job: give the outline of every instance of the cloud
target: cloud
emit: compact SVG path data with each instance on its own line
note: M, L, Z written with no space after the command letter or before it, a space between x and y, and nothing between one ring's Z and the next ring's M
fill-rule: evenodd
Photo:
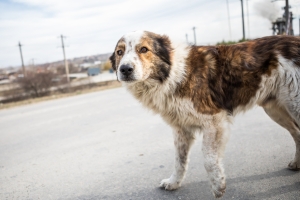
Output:
M15 0L0 2L0 36L1 40L0 49L0 67L4 67L10 65L20 65L19 51L17 47L18 40L24 45L23 50L25 65L34 57L37 63L41 63L54 61L62 59L62 53L60 47L60 41L58 36L62 34L67 36L66 43L67 44L66 53L68 58L111 52L113 51L116 41L127 32L135 30L147 30L167 34L178 39L184 40L187 33L191 43L193 39L192 27L196 25L197 40L198 44L213 44L224 39L229 40L229 34L226 5L226 1L222 0L192 0L188 1L182 0L167 0L163 1L159 0L144 1L138 0L84 0L86 1L70 0ZM258 37L272 34L270 29L271 25L267 20L259 16L254 10L253 6L256 1L249 1L250 23L250 37ZM239 1L229 1L232 33L232 39L237 40L242 37L241 6Z

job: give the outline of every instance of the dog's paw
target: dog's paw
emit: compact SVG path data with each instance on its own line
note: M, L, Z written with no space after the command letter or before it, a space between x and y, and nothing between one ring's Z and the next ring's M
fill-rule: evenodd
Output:
M300 169L300 163L293 160L294 161L291 161L288 166L288 167L290 170L299 171Z
M223 196L225 192L226 188L226 185L224 184L223 183L221 187L214 187L213 185L212 190L213 194L215 198L219 198Z
M175 190L180 187L180 183L176 181L174 181L170 179L163 179L160 183L160 187L165 189L166 190Z

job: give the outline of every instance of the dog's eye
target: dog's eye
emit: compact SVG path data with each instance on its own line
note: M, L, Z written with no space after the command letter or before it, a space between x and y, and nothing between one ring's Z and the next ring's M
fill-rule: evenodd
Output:
M140 53L145 53L149 50L145 47L142 47L140 50Z
M117 53L120 57L123 53L122 50L118 50Z

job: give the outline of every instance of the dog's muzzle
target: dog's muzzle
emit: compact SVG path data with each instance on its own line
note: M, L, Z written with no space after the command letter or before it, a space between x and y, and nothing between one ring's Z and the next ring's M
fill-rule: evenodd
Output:
M121 75L120 80L123 81L132 81L134 80L133 75L134 69L131 65L127 64L124 64L120 66L119 70Z
M122 75L126 76L130 76L131 75L133 71L133 67L132 67L129 65L121 65L120 67L120 71L122 74Z

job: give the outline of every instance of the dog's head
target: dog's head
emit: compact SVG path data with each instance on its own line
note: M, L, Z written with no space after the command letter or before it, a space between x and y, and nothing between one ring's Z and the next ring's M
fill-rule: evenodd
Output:
M171 42L168 37L164 35L160 35L153 33L145 31L137 31L125 35L119 40L117 44L114 52L110 58L113 68L116 72L118 80L128 82L144 81L148 79L156 80L162 83L168 78L170 73L171 67L171 60L173 52Z

